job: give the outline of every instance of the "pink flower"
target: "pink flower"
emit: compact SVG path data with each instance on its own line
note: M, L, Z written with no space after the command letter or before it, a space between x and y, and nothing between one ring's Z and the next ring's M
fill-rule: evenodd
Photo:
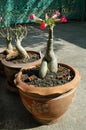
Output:
M40 24L40 28L43 30L46 28L47 24L45 22L41 22Z
M52 14L52 18L57 18L60 14L60 12L58 11L56 11L56 14Z
M36 18L35 14L31 14L29 17L30 20L36 20Z
M66 23L67 22L67 18L64 16L62 16L61 21L61 22Z
M0 23L2 21L2 17L0 15Z

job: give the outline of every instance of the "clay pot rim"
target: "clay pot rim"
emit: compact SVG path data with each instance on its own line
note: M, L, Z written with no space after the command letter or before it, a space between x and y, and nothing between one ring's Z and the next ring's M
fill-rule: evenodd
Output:
M35 94L29 95L27 94L29 93L25 93L21 90L18 91L23 94L24 96L24 94L27 95L28 98L37 100L41 101L45 100L43 101L48 100L54 100L61 99L70 95L70 94L75 92L77 88L73 88L75 89L72 89L68 91L67 92L60 95L56 94L55 96L55 94L46 96L38 95L33 95Z
M39 64L37 63L41 62L41 61L43 57L43 53L42 55L40 52L30 50L26 50L27 52L33 54L31 53L38 54L39 55L39 59L33 62L27 63L16 63L16 64L10 61L8 61L5 59L3 59L1 60L2 64L8 67L12 68L16 68L21 69L23 67L27 66L31 66L33 64Z
M44 96L48 96L52 94L63 94L71 90L72 89L76 88L76 87L79 82L81 78L81 76L79 72L77 72L79 71L69 65L61 63L59 63L59 65L62 64L60 65L66 66L73 70L75 74L75 77L69 82L63 85L56 86L52 87L36 87L33 85L28 85L22 81L21 77L22 73L23 70L30 69L36 66L34 64L34 66L30 66L25 68L25 67L21 69L21 70L16 76L15 81L14 81L17 87L22 91L26 93L36 94L39 95ZM40 66L38 65L40 64L36 65L37 66ZM32 87L29 87L30 86Z
M0 54L5 52L6 48L2 47L4 48L0 48ZM1 61L3 59L1 58L0 58Z
M0 48L0 53L3 53L6 49L7 48L4 47Z

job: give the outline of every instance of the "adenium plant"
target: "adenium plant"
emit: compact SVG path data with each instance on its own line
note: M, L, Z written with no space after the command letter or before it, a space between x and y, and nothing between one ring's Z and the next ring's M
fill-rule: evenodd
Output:
M18 52L18 55L21 56L19 57L23 59L23 62L29 61L27 60L30 58L27 52L23 46L22 45L22 41L27 35L27 26L25 25L17 25L13 28L15 29L12 29L12 31L15 36L16 48Z
M27 52L23 46L22 45L22 40L26 37L27 33L27 26L23 25L16 25L13 27L2 27L0 26L0 35L4 38L6 39L6 52L7 54L6 59L9 60L18 56L22 59L23 59L23 63L24 62L28 61L29 57L28 53ZM12 41L13 37L14 37L16 45L15 44L16 50L14 49L12 45ZM0 24L1 26L1 23L3 19L4 18L0 17Z
M59 10L58 12L57 10L56 13L53 13L50 18L46 12L45 17L45 19L44 20L40 18L38 18L35 14L31 14L29 17L30 20L35 20L37 24L38 22L40 25L40 29L44 30L44 28L45 30L47 26L49 30L49 34L47 44L46 52L42 61L39 72L39 76L42 78L44 78L46 75L48 71L56 73L58 69L57 60L57 59L54 52L53 45L53 29L55 25L55 22L62 22L66 23L67 21L66 17L64 16L63 15L61 19L59 18L60 14Z
M6 53L8 54L12 52L13 52L13 47L11 41L12 43L12 38L11 27L7 28L9 27L5 28L2 28L1 25L3 19L0 15L0 34L6 41Z

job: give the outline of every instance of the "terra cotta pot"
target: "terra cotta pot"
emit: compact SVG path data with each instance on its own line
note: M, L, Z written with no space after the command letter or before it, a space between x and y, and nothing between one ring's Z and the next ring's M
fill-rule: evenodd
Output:
M27 66L34 65L35 63L35 65L39 63L41 63L41 61L43 57L44 56L40 53L35 51L28 51L26 52L30 55L37 54L39 57L39 59L32 62L26 63L14 63L10 61L5 60L7 59L2 59L2 61L1 61L4 67L4 69L6 76L6 85L9 90L15 92L17 89L16 85L14 83L15 74L17 74L22 67Z
M69 82L63 85L56 86L52 87L36 87L32 85L29 85L22 81L22 75L23 71L29 69L31 69L35 66L31 66L26 68L25 67L17 74L15 79L15 83L19 90L22 101L27 110L41 123L44 124L51 124L59 120L59 118L61 118L67 110L75 94L76 88L77 85L80 80L81 76L80 78L79 72L76 69L71 67L71 66L65 64L59 63L60 65L65 66L72 70L73 71L75 76L72 81Z
M6 75L4 73L4 69L3 65L1 61L2 60L2 56L0 56L0 75L4 75L2 76ZM5 50L5 48L0 48L0 55L3 54L4 54Z

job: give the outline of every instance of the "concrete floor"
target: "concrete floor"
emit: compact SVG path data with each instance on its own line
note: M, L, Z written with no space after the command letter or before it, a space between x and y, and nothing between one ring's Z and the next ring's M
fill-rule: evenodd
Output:
M86 22L70 22L72 23L62 24L58 24L55 26L54 33L54 46L55 50L58 60L58 62L63 62L69 64L74 67L78 69L81 74L82 78L81 81L78 86L75 98L74 98L72 103L68 110L65 114L63 118L56 123L52 125L41 125L37 122L35 120L31 114L26 110L21 101L19 94L13 93L7 90L5 82L6 78L1 75L0 76L0 129L17 130L21 129L34 130L86 130ZM47 37L47 30L42 31L37 27L30 26L29 28L28 26L28 34L27 38L23 40L23 46L26 47L28 46L30 49L39 51L41 50L44 54L46 45ZM5 47L5 43L3 39L0 39L0 47Z

